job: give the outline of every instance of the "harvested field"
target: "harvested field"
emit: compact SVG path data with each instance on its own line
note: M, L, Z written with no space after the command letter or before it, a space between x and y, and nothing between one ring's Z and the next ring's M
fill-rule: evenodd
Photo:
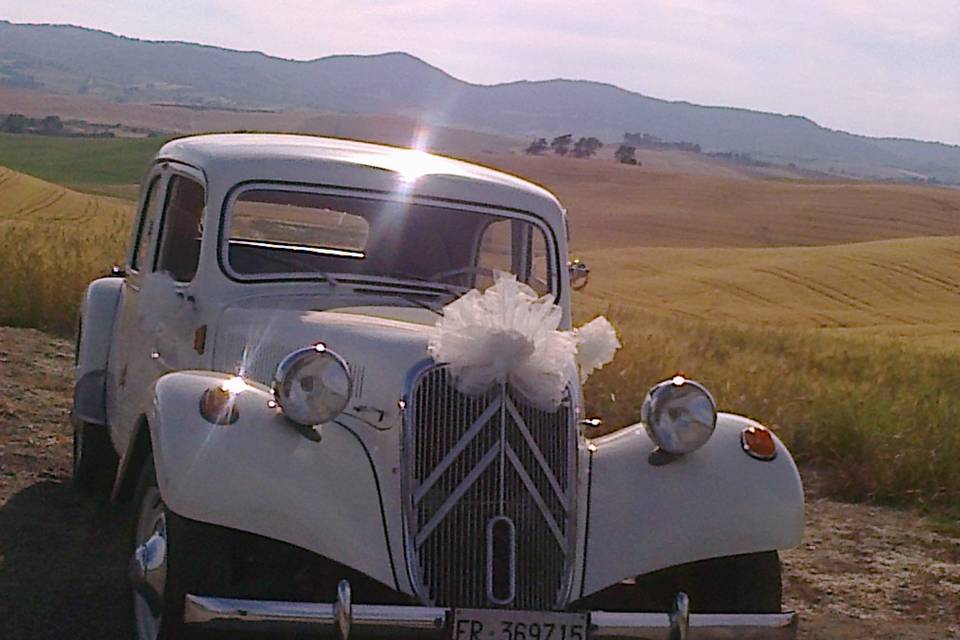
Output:
M960 237L926 237L828 246L767 249L696 249L636 248L588 251L582 254L592 270L592 281L583 296L629 306L637 305L655 314L740 324L827 330L831 332L892 336L939 347L960 348Z
M570 214L572 245L576 251L633 247L770 247L824 245L921 236L960 236L960 189L863 182L737 179L715 176L660 172L595 160L518 156L482 156L479 160L535 181L555 192Z

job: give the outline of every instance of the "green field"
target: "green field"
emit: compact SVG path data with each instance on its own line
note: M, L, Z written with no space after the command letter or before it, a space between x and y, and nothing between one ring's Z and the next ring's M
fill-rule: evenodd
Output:
M139 182L151 158L165 141L158 138L133 139L85 138L72 138L32 135L0 134L0 165L35 176L47 181L94 191L108 191L111 186L135 184Z
M575 313L580 322L604 312L618 328L624 347L614 362L592 378L586 388L589 415L603 417L605 430L636 422L644 393L652 384L680 371L709 385L722 409L742 413L771 425L809 471L815 469L832 495L960 510L960 242L960 191L891 185L780 182L628 172L611 163L538 161L504 155L498 162L517 170L518 165L552 190L570 192L572 240L593 269L589 288L575 297ZM122 259L132 208L129 202L86 194L0 168L0 323L71 332L84 284ZM159 141L59 140L21 136L0 136L0 162L93 192L133 194L135 182ZM582 199L595 183L603 186L592 200ZM671 224L670 211L677 210L680 224ZM768 227L757 236L757 223Z

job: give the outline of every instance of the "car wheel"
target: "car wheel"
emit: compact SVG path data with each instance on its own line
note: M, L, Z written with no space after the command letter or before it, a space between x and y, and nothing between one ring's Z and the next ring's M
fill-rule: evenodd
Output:
M88 423L73 416L73 480L76 487L84 493L101 496L107 495L112 487L116 472L118 459L105 426Z
M229 545L222 544L212 527L178 516L167 507L159 490L152 458L144 465L134 503L136 508L133 529L133 552L130 565L130 577L132 588L132 616L134 635L138 640L166 640L199 636L184 626L184 601L187 594L220 595L224 575L229 566Z

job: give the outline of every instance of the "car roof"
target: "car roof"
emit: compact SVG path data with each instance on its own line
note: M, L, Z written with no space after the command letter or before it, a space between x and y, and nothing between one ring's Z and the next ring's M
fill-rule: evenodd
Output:
M417 183L416 190L418 195L446 198L524 209L532 208L563 217L563 208L549 191L528 181L506 173L471 163L413 149L343 139L293 134L206 134L176 139L165 144L157 153L156 161L174 161L194 166L208 175L227 174L237 181L283 177L284 166L294 173L315 176L317 182L329 182L324 173L324 167L336 167L335 177L346 187L375 189L388 184L395 188L397 180Z

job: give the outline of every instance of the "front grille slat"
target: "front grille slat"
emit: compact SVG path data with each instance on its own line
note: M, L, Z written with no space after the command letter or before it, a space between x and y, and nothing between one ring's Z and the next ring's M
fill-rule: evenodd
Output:
M518 392L506 385L496 386L480 397L469 397L456 390L445 366L433 366L418 375L406 396L412 404L406 408L404 430L404 478L409 564L418 595L426 603L440 606L551 609L561 607L572 568L575 514L574 487L576 439L569 396L554 413L530 407ZM511 602L498 604L490 601L487 585L488 573L510 565L503 557L487 558L486 529L492 518L508 518L515 533L515 594Z

